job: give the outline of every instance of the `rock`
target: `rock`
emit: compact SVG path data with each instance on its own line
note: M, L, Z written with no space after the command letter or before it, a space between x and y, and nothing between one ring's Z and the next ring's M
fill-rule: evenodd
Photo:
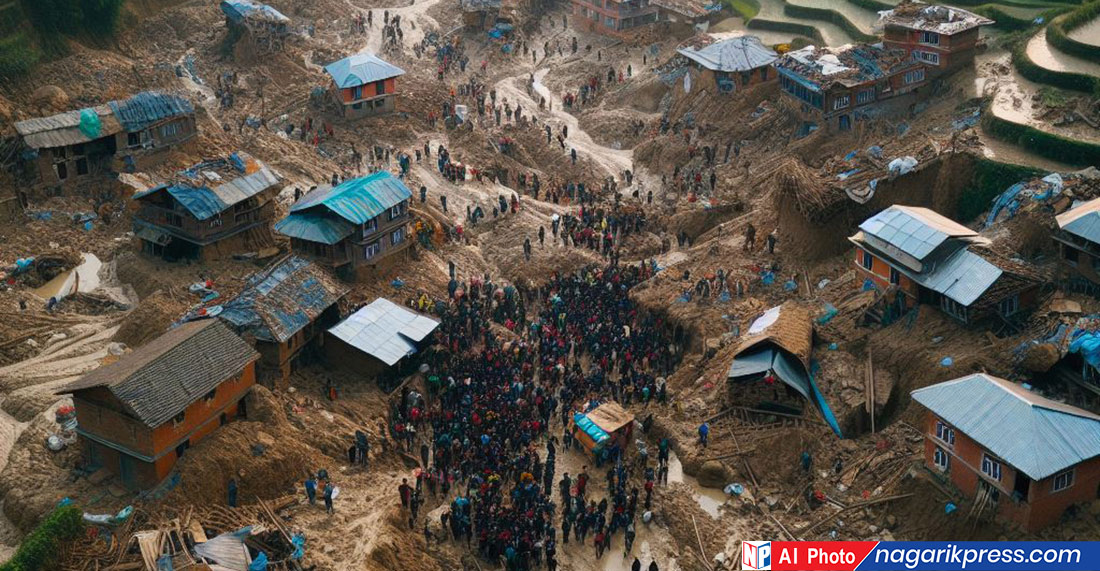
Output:
M115 356L120 356L124 354L127 350L127 345L123 343L119 342L113 342L107 345L107 349L108 353Z
M888 514L885 519L885 523L884 527L888 529L893 529L897 524L897 520L896 516L892 514Z
M714 460L708 460L702 464L696 476L700 485L710 488L722 488L730 481L733 476L731 472L725 465L718 461Z
M55 110L61 110L67 108L69 103L69 98L65 91L59 87L54 85L48 85L37 88L32 94L32 103L42 109L43 107Z
M1059 361L1060 357L1058 349L1054 344L1048 343L1043 343L1032 347L1028 349L1022 363L1023 367L1030 371L1039 373L1048 371Z

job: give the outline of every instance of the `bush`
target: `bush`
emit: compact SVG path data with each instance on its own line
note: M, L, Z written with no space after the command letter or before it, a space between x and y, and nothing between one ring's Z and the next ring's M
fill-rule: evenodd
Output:
M0 39L0 78L13 79L27 74L39 60L41 56L39 51L23 31L10 36Z
M747 28L789 33L795 35L807 37L815 41L819 45L824 45L825 42L822 35L816 27L794 22L754 19L747 24Z
M878 41L878 37L874 35L865 33L849 20L835 10L796 5L784 2L784 15L800 18L821 20L833 23L842 29L852 38L857 41L871 43Z
M1100 78L1078 73L1056 71L1041 67L1030 60L1026 52L1027 40L1023 39L1015 43L1011 50L1013 65L1022 76L1034 82L1091 94L1100 93Z
M746 23L752 20L759 12L761 7L758 0L726 0L727 5L731 8L731 10L743 19Z
M119 20L119 16L124 0L80 0L81 9L83 17L84 31L99 37L108 36L113 36L117 29Z
M57 508L38 525L23 541L9 562L0 566L0 571L35 571L53 568L64 544L78 537L84 528L81 510L71 505Z
M1070 32L1088 23L1095 18L1100 18L1100 0L1098 0L1078 7L1063 17L1051 20L1047 33L1047 39L1050 44L1061 51L1071 55L1095 61L1100 60L1100 46L1084 43L1069 37Z
M1083 167L1100 164L1100 144L1072 139L997 117L987 106L983 113L981 124L984 131L990 135L1052 160Z

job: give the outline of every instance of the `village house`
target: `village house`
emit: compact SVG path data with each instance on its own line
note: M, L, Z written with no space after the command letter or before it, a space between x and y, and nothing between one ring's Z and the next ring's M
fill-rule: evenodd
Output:
M142 92L129 98L86 109L70 111L51 116L17 122L15 126L26 148L23 154L23 176L27 186L47 190L53 194L72 189L80 183L121 172L132 172L154 166L163 159L165 151L194 137L197 132L194 108L189 101L176 95L154 92Z
M1066 273L1086 279L1096 284L1100 284L1100 197L1079 204L1057 216L1056 221L1058 229L1052 236L1059 250L1059 256Z
M275 216L274 197L278 191L278 176L258 160L243 152L236 152L225 158L202 162L178 174L172 182L162 184L132 195L139 208L133 217L134 233L142 252L169 260L188 259L217 259L270 244L270 226Z
M498 15L500 12L502 3L501 0L460 0L459 4L463 14L463 23L469 29L477 31L490 29L497 23Z
M405 74L403 70L369 53L359 53L331 63L324 68L332 79L332 92L345 117L352 118L395 112L397 95L396 86L396 78Z
M272 50L281 49L284 39L290 32L290 19L286 16L271 6L249 0L222 0L220 4L221 11L225 14L227 27L234 39L247 34L262 47Z
M383 298L379 298L362 307L328 330L328 339L325 343L326 356L329 362L349 369L361 375L377 377L398 377L407 372L405 358L420 352L429 344L430 337L441 322Z
M572 0L572 17L573 26L580 29L611 36L622 37L639 27L657 22L659 18L659 7L648 0L627 0L622 2L614 0Z
M879 24L883 29L883 43L887 48L903 50L928 67L930 77L934 77L972 64L979 44L979 31L981 27L993 25L994 21L968 11L949 6L927 4L923 2L905 0L891 10L881 13Z
M909 307L917 303L934 305L955 319L970 324L991 320L995 323L1006 322L1025 313L1036 304L1041 279L1035 271L994 252L989 241L970 229L926 208L893 205L863 222L858 233L848 238L856 247L853 263L862 276L880 290L896 291L905 294L899 299Z
M357 279L375 275L380 268L398 261L406 260L413 242L408 235L409 205L412 193L399 179L383 171L363 177L347 180L335 187L324 186L309 193L291 206L289 215L275 225L275 231L290 237L292 251L334 268L343 279Z
M692 40L688 45L678 49L678 53L692 62L693 66L700 71L701 87L706 89L712 86L720 93L732 93L777 78L777 74L772 65L778 58L777 52L763 45L757 36L741 36L715 42L712 36L704 35Z
M863 44L834 50L809 46L788 53L776 61L781 93L796 104L806 119L829 131L853 129L855 122L873 117L886 111L884 102L914 91L927 83L925 66L903 50L885 48L880 45Z
M1019 385L990 375L979 373L912 391L912 398L927 409L925 424L925 463L929 470L993 513L1029 531L1034 531L1057 522L1069 506L1095 501L1100 490L1100 417L1080 409L1042 397Z
M244 398L255 382L255 363L259 355L219 320L201 320L180 325L115 362L94 370L57 393L72 393L78 424L77 433L82 437L91 464L115 473L126 487L143 489L153 487L169 475L178 459L191 447L234 418L245 415Z
M330 271L301 257L290 255L250 277L245 288L234 298L223 304L219 317L229 323L238 334L254 344L261 357L258 363L258 381L283 390L289 385L289 376L299 365L302 360L312 357L323 340L322 333L340 320L338 303L349 291Z

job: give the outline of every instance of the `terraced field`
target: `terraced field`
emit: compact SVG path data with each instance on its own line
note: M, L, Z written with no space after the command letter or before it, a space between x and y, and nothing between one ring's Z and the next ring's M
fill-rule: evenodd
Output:
M1068 34L1070 38L1080 42L1092 45L1100 46L1100 17L1092 20L1088 23L1072 31Z
M786 0L789 4L814 8L831 9L845 17L861 31L868 34L873 33L873 28L879 18L877 12L862 7L845 0Z
M789 22L806 25L818 29L827 46L838 46L856 42L850 35L838 26L829 22L824 22L820 20L797 18L791 17L784 14L784 0L759 0L761 7L757 19L781 22Z
M1036 33L1028 43L1026 52L1029 58L1038 66L1054 71L1079 73L1100 78L1100 62L1087 60L1063 53L1047 43L1046 28Z

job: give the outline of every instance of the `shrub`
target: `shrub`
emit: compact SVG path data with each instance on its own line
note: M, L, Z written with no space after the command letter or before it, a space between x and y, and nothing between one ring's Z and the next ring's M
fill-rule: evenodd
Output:
M987 106L983 114L981 123L984 131L990 135L1052 160L1074 165L1085 166L1100 164L1100 144L1072 139L997 117Z
M0 39L0 78L13 79L27 74L34 65L39 61L41 54L23 31Z
M1100 18L1100 0L1081 5L1063 17L1053 19L1048 27L1047 34L1047 40L1054 47L1068 54L1095 61L1100 60L1100 46L1089 44L1075 40L1067 35L1073 30L1085 25L1095 18Z
M1064 72L1051 70L1035 64L1028 56L1026 51L1027 43L1026 39L1019 40L1011 47L1012 61L1013 65L1022 76L1032 81L1066 89L1092 94L1100 92L1100 79L1088 75L1072 72Z
M35 571L52 568L64 544L76 538L82 533L84 526L81 510L71 505L57 508L48 516L24 539L10 561L0 566L0 571Z
M743 19L746 23L752 20L759 12L761 7L758 0L726 0L727 5L731 8L731 10Z
M1035 168L1000 162L985 158L978 158L974 166L974 175L972 185L961 196L956 208L956 218L960 220L973 220L987 210L994 198L1003 192L1012 185L1022 180L1041 176L1044 172Z

